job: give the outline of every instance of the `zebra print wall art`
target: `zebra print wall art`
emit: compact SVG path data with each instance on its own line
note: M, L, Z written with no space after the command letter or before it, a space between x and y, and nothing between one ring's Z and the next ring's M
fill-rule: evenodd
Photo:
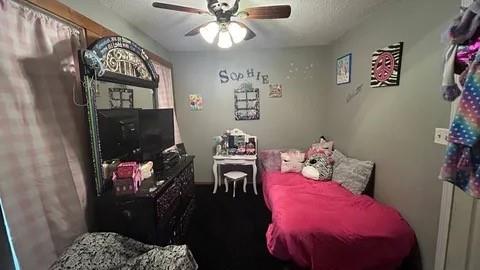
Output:
M372 56L371 86L373 88L383 87L398 86L400 83L401 66L403 49L403 42L398 42L382 49L375 51Z

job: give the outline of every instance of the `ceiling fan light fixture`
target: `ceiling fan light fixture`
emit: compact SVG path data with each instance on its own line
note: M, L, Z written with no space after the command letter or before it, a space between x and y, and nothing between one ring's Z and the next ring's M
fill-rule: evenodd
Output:
M230 34L232 38L235 43L239 43L243 41L245 38L247 34L247 29L239 24L234 22L230 22L228 26L228 31Z
M245 11L242 11L238 12L236 16L242 19L247 19L249 15L249 13Z
M200 33L204 40L211 44L215 41L215 39L218 34L220 30L220 27L218 23L216 22L212 22L207 25L201 28L200 29Z
M226 30L222 29L219 34L218 44L218 48L219 47L223 49L227 49L230 48L233 44L230 33Z

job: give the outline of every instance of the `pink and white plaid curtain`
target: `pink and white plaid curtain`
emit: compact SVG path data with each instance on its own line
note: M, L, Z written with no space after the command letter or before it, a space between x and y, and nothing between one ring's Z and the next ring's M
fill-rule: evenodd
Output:
M77 51L84 42L83 34L79 28L74 27L40 11L23 2L10 0L0 0L0 196L3 202L6 218L11 231L14 247L22 269L46 269L69 244L80 234L87 231L85 213L87 193L86 182L88 175L88 144L84 116L84 108L75 106L73 100L73 90L76 85L77 100L81 100L74 60Z
M160 64L152 60L155 69L159 76L158 95L158 105L160 109L165 109L174 108L174 100L172 70L168 67ZM174 121L175 143L177 144L182 142L178 125L175 110L174 113Z

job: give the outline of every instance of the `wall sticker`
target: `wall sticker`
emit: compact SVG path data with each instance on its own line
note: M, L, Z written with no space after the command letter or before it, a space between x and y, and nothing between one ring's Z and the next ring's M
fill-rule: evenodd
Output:
M316 65L313 63L307 65L303 67L298 66L293 62L289 63L289 67L288 74L284 77L288 80L293 79L291 80L300 79L304 78L302 79L306 80L309 79L313 79L314 75L316 75L318 71L314 70Z
M354 89L352 90L348 93L347 92L346 101L348 103L361 92L363 88L363 84L360 85Z
M241 72L233 72L229 71L226 69L220 70L218 76L219 74L220 83L222 84L226 84L230 82L238 82L246 79L259 81L263 84L270 84L269 75L258 71L252 68L248 68L245 72L239 71Z

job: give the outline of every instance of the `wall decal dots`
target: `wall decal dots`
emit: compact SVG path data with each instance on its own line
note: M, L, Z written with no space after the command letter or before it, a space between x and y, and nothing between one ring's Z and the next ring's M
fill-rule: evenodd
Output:
M288 70L288 74L284 77L288 80L293 79L291 80L298 79L309 80L314 78L315 76L314 75L318 74L319 71L314 68L316 67L315 63L311 63L307 64L304 66L297 66L294 62L290 62L289 65Z

